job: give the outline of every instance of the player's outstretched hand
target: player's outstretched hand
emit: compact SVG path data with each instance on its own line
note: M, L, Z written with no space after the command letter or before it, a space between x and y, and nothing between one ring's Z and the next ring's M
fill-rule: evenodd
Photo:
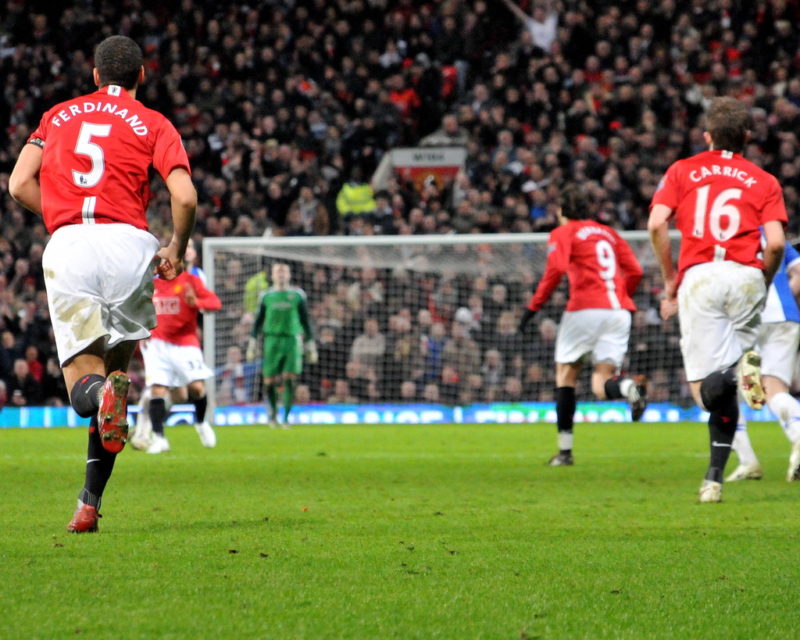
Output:
M314 340L309 340L305 342L304 349L306 359L308 363L312 365L318 363L318 353L316 344Z
M250 337L248 340L245 357L246 361L251 362L255 359L256 355L256 349L257 345L255 337Z
M533 318L535 316L536 312L526 308L520 321L518 327L518 332L523 333L525 332L527 326Z
M677 298L673 297L663 298L660 304L660 315L663 320L666 320L674 316L678 313L678 303Z
M172 245L160 249L155 256L159 261L156 267L156 271L159 277L165 280L173 280L183 271L183 261L177 254Z

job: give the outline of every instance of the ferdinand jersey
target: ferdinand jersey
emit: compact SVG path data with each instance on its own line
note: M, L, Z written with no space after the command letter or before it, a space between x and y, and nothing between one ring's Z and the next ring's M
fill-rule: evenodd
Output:
M184 271L171 281L155 278L153 301L157 316L157 327L151 331L151 337L182 346L200 346L198 335L198 312L203 311L218 311L221 307L221 301L213 292L206 288L201 279Z
M680 281L688 268L699 263L728 260L763 269L760 227L766 222L773 221L788 222L780 186L775 177L739 155L728 151L710 150L673 163L667 171L652 199L651 206L662 204L673 210L676 226L682 235L678 264Z
M58 104L44 114L37 128L28 138L28 142L43 148L42 167L40 174L43 221L50 234L62 226L71 224L124 223L147 231L146 209L150 195L149 172L151 165L165 179L174 168L190 170L188 158L176 129L163 115L146 107L117 85L108 85L95 92Z
M548 243L548 254L545 272L528 305L529 310L537 311L545 304L565 273L568 277L570 291L566 311L587 309L624 309L635 311L636 307L631 297L643 275L643 271L631 248L612 228L593 220L571 220L551 232Z

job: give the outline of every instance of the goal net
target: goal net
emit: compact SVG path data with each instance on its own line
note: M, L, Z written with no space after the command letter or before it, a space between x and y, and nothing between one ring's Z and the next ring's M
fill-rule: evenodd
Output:
M359 237L211 238L204 240L203 263L210 285L222 300L222 311L205 317L204 346L207 360L216 374L210 393L217 406L261 403L260 361L245 362L245 350L261 295L267 288L271 265L278 261L290 264L293 284L305 290L318 344L319 363L305 366L296 393L297 405L318 407L336 405L383 407L424 405L462 408L497 403L545 403L554 401L554 349L557 327L567 299L566 279L523 336L516 331L519 318L545 267L547 234L502 234L492 235ZM661 322L658 315L659 272L645 232L623 232L646 271L634 298L639 309L634 316L625 371L649 376L652 401L684 405L690 402L682 371L677 320ZM578 400L591 401L588 366L578 386Z

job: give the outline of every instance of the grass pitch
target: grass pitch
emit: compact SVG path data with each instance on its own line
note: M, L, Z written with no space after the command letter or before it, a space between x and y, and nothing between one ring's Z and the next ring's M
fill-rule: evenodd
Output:
M82 479L85 444L83 429L0 430L0 529L0 600L4 605L0 637L7 638L550 638L774 638L794 636L797 604L799 486L784 482L788 445L776 424L753 425L751 435L765 468L765 480L726 485L723 505L697 505L695 495L706 465L707 435L704 425L576 425L576 467L550 469L543 464L554 451L555 429L552 425L299 427L287 432L258 427L222 427L217 449L204 450L190 427L168 429L172 452L156 457L125 449L106 492L99 534L70 535L65 532Z

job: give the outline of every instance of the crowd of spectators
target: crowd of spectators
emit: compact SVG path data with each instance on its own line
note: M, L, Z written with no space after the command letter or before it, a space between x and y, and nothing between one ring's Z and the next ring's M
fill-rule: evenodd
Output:
M620 229L643 228L650 197L669 162L703 149L701 113L715 95L732 95L750 105L756 123L746 155L780 178L790 218L790 234L797 234L800 179L800 60L797 29L800 13L797 0L687 0L591 2L584 0L429 0L334 0L235 2L204 0L41 2L6 0L0 10L0 67L4 80L0 106L0 378L18 403L64 402L64 390L46 383L55 356L42 284L41 253L48 237L40 222L7 196L7 176L24 141L43 111L59 101L91 90L92 49L103 37L120 32L136 39L145 50L147 79L137 98L166 114L179 128L190 156L199 197L196 242L210 236L472 233L546 231L554 226L559 188L568 180L585 185L598 218ZM365 185L388 148L421 144L464 146L468 152L464 170L447 183L427 182L421 190L394 177L374 196L375 208L363 215L341 215L336 198L347 185ZM380 317L378 328L389 350L406 322L417 335L424 331L418 313ZM480 367L491 380L518 366L502 358L502 348L469 337L481 346ZM153 233L162 234L169 216L168 193L155 181L149 217ZM458 329L453 315L440 324L452 341ZM414 381L416 393L435 394L425 377ZM459 382L459 394L478 382L468 374ZM438 380L437 394L450 397L446 381ZM531 363L549 371L549 360ZM354 393L340 384L339 396Z

